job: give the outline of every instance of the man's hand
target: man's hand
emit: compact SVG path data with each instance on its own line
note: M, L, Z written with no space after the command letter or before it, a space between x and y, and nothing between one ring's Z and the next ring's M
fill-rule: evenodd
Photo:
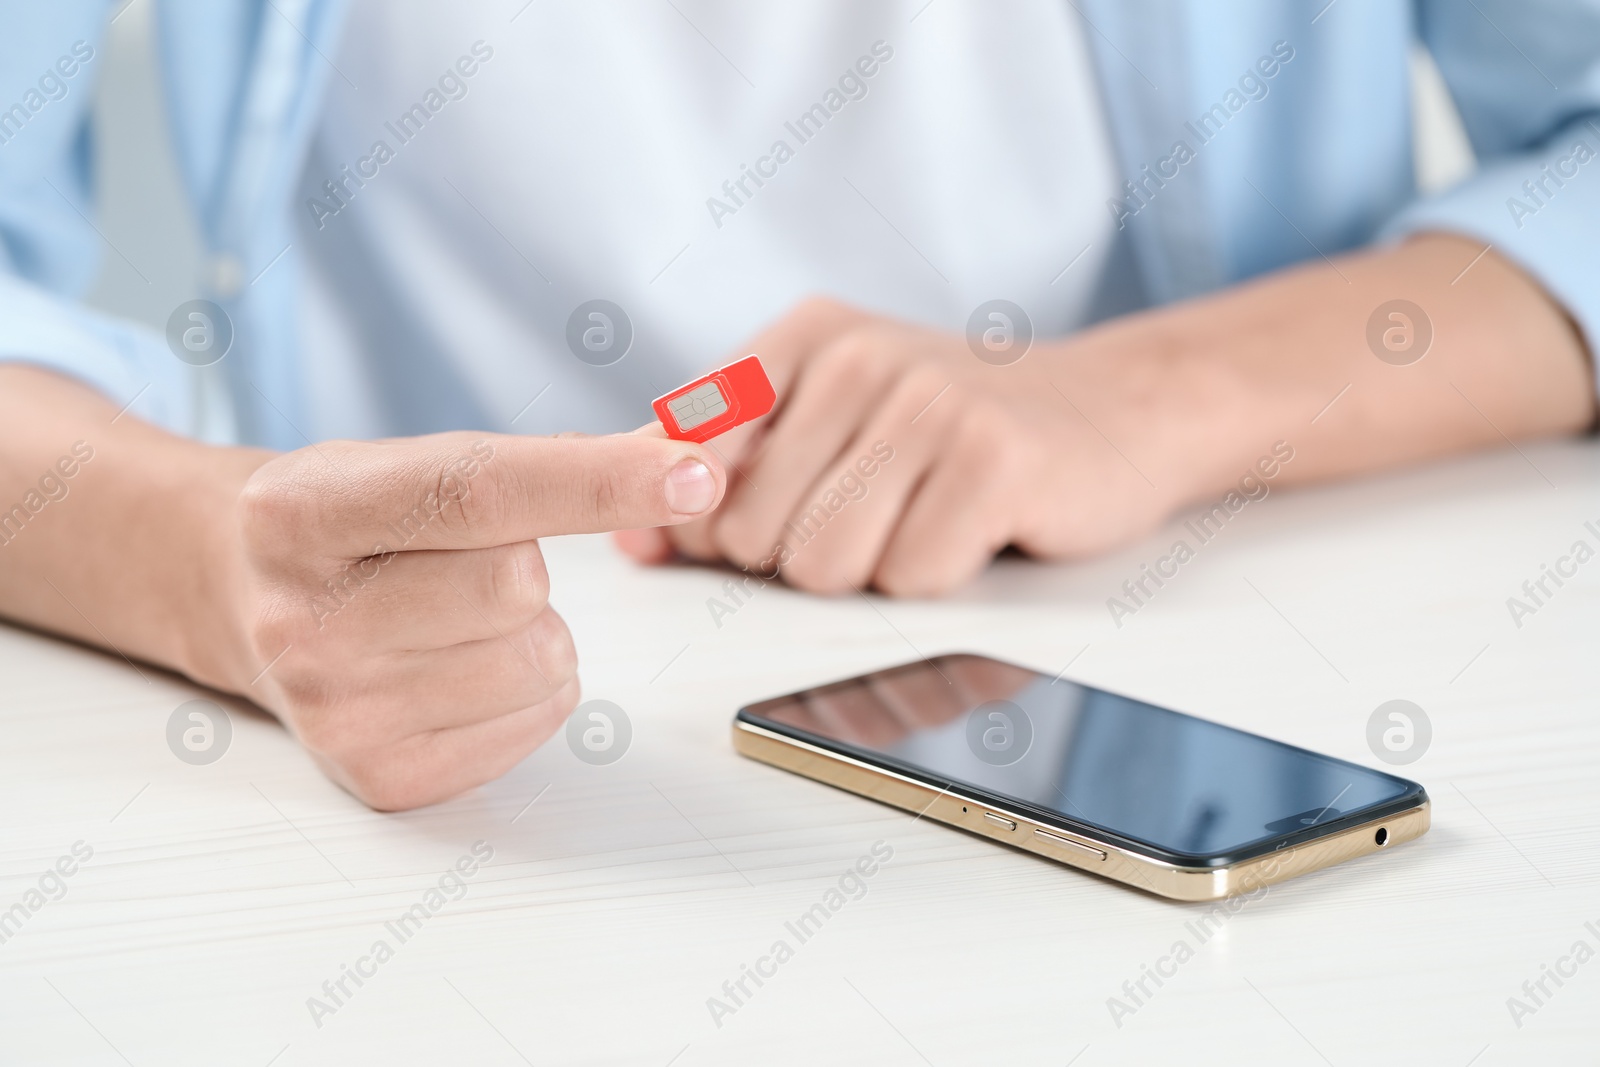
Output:
M1154 487L1072 407L1078 402L1107 420L1106 433L1136 438L1144 421L1157 418L1140 387L1031 356L1016 366L993 366L976 359L964 338L871 316L829 301L813 301L803 305L754 342L781 396L775 414L711 442L733 464L727 501L712 517L670 531L629 531L618 540L634 557L653 562L674 549L694 559L728 561L769 578L780 568L784 579L808 592L837 593L871 585L895 595L934 595L966 582L1007 544L1044 557L1091 554L1136 536L1158 521L1175 502Z
M52 502L0 545L0 608L13 619L176 670L204 684L244 696L278 714L333 778L375 808L410 808L446 798L500 775L554 733L578 699L575 653L566 625L548 605L550 589L536 537L678 523L712 509L726 486L721 463L704 447L645 436L536 438L463 433L369 443L327 442L282 456L254 449L215 448L172 436L125 413L80 383L32 367L0 364L0 500L22 499L58 470L62 454L88 456Z
M578 701L577 656L566 624L549 605L549 580L536 537L678 523L707 511L720 499L724 481L718 463L696 446L641 436L530 438L457 433L368 444L335 441L281 456L262 465L242 488L232 524L239 566L232 612L260 678L234 678L232 686L278 713L335 781L379 809L410 808L446 798L504 773L555 732Z
M1297 457L1273 483L1278 486L1358 473L1518 438L1579 431L1594 418L1594 389L1582 342L1557 304L1507 260L1463 238L1427 234L1402 245L1297 267L1190 302L1129 316L1060 340L1037 342L1019 362L997 367L977 359L964 337L908 326L828 301L808 301L739 351L759 353L780 394L774 413L711 442L733 465L728 499L707 519L665 531L628 531L617 540L634 558L653 563L673 554L727 562L817 593L872 587L896 595L936 595L962 585L1007 544L1044 558L1078 557L1109 549L1148 532L1183 503L1218 500L1281 440ZM1425 358L1402 367L1380 360L1367 345L1368 322L1378 307L1398 297L1416 302L1431 319L1433 343Z

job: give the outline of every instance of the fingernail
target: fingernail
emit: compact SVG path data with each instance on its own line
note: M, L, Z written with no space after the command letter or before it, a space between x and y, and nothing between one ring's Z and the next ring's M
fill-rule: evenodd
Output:
M687 460L674 467L668 474L665 489L666 500L670 509L680 515L697 515L710 508L715 498L716 486L714 476L705 464L697 460Z

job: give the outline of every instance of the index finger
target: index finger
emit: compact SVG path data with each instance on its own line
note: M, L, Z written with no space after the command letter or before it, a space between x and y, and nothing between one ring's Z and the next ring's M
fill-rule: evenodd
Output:
M393 551L485 548L563 534L612 531L684 523L714 508L726 488L726 474L714 453L696 444L630 434L599 437L553 438L452 433L390 442L318 447L328 464L296 467L296 484L282 488L316 506L294 509L296 538L321 537L331 553L364 556Z

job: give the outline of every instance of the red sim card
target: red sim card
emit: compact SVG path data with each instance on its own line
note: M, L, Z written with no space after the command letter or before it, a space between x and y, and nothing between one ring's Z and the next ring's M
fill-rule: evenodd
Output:
M775 392L757 356L750 355L674 390L655 400L652 405L669 438L701 443L769 412L775 401Z

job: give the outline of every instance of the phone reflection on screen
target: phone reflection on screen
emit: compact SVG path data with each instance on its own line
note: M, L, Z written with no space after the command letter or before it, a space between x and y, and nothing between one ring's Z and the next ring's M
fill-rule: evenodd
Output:
M1159 707L978 656L952 654L769 701L748 708L750 717L881 757L883 762L958 786L974 787L1179 854L1221 854L1402 796L1411 786L1404 780Z

